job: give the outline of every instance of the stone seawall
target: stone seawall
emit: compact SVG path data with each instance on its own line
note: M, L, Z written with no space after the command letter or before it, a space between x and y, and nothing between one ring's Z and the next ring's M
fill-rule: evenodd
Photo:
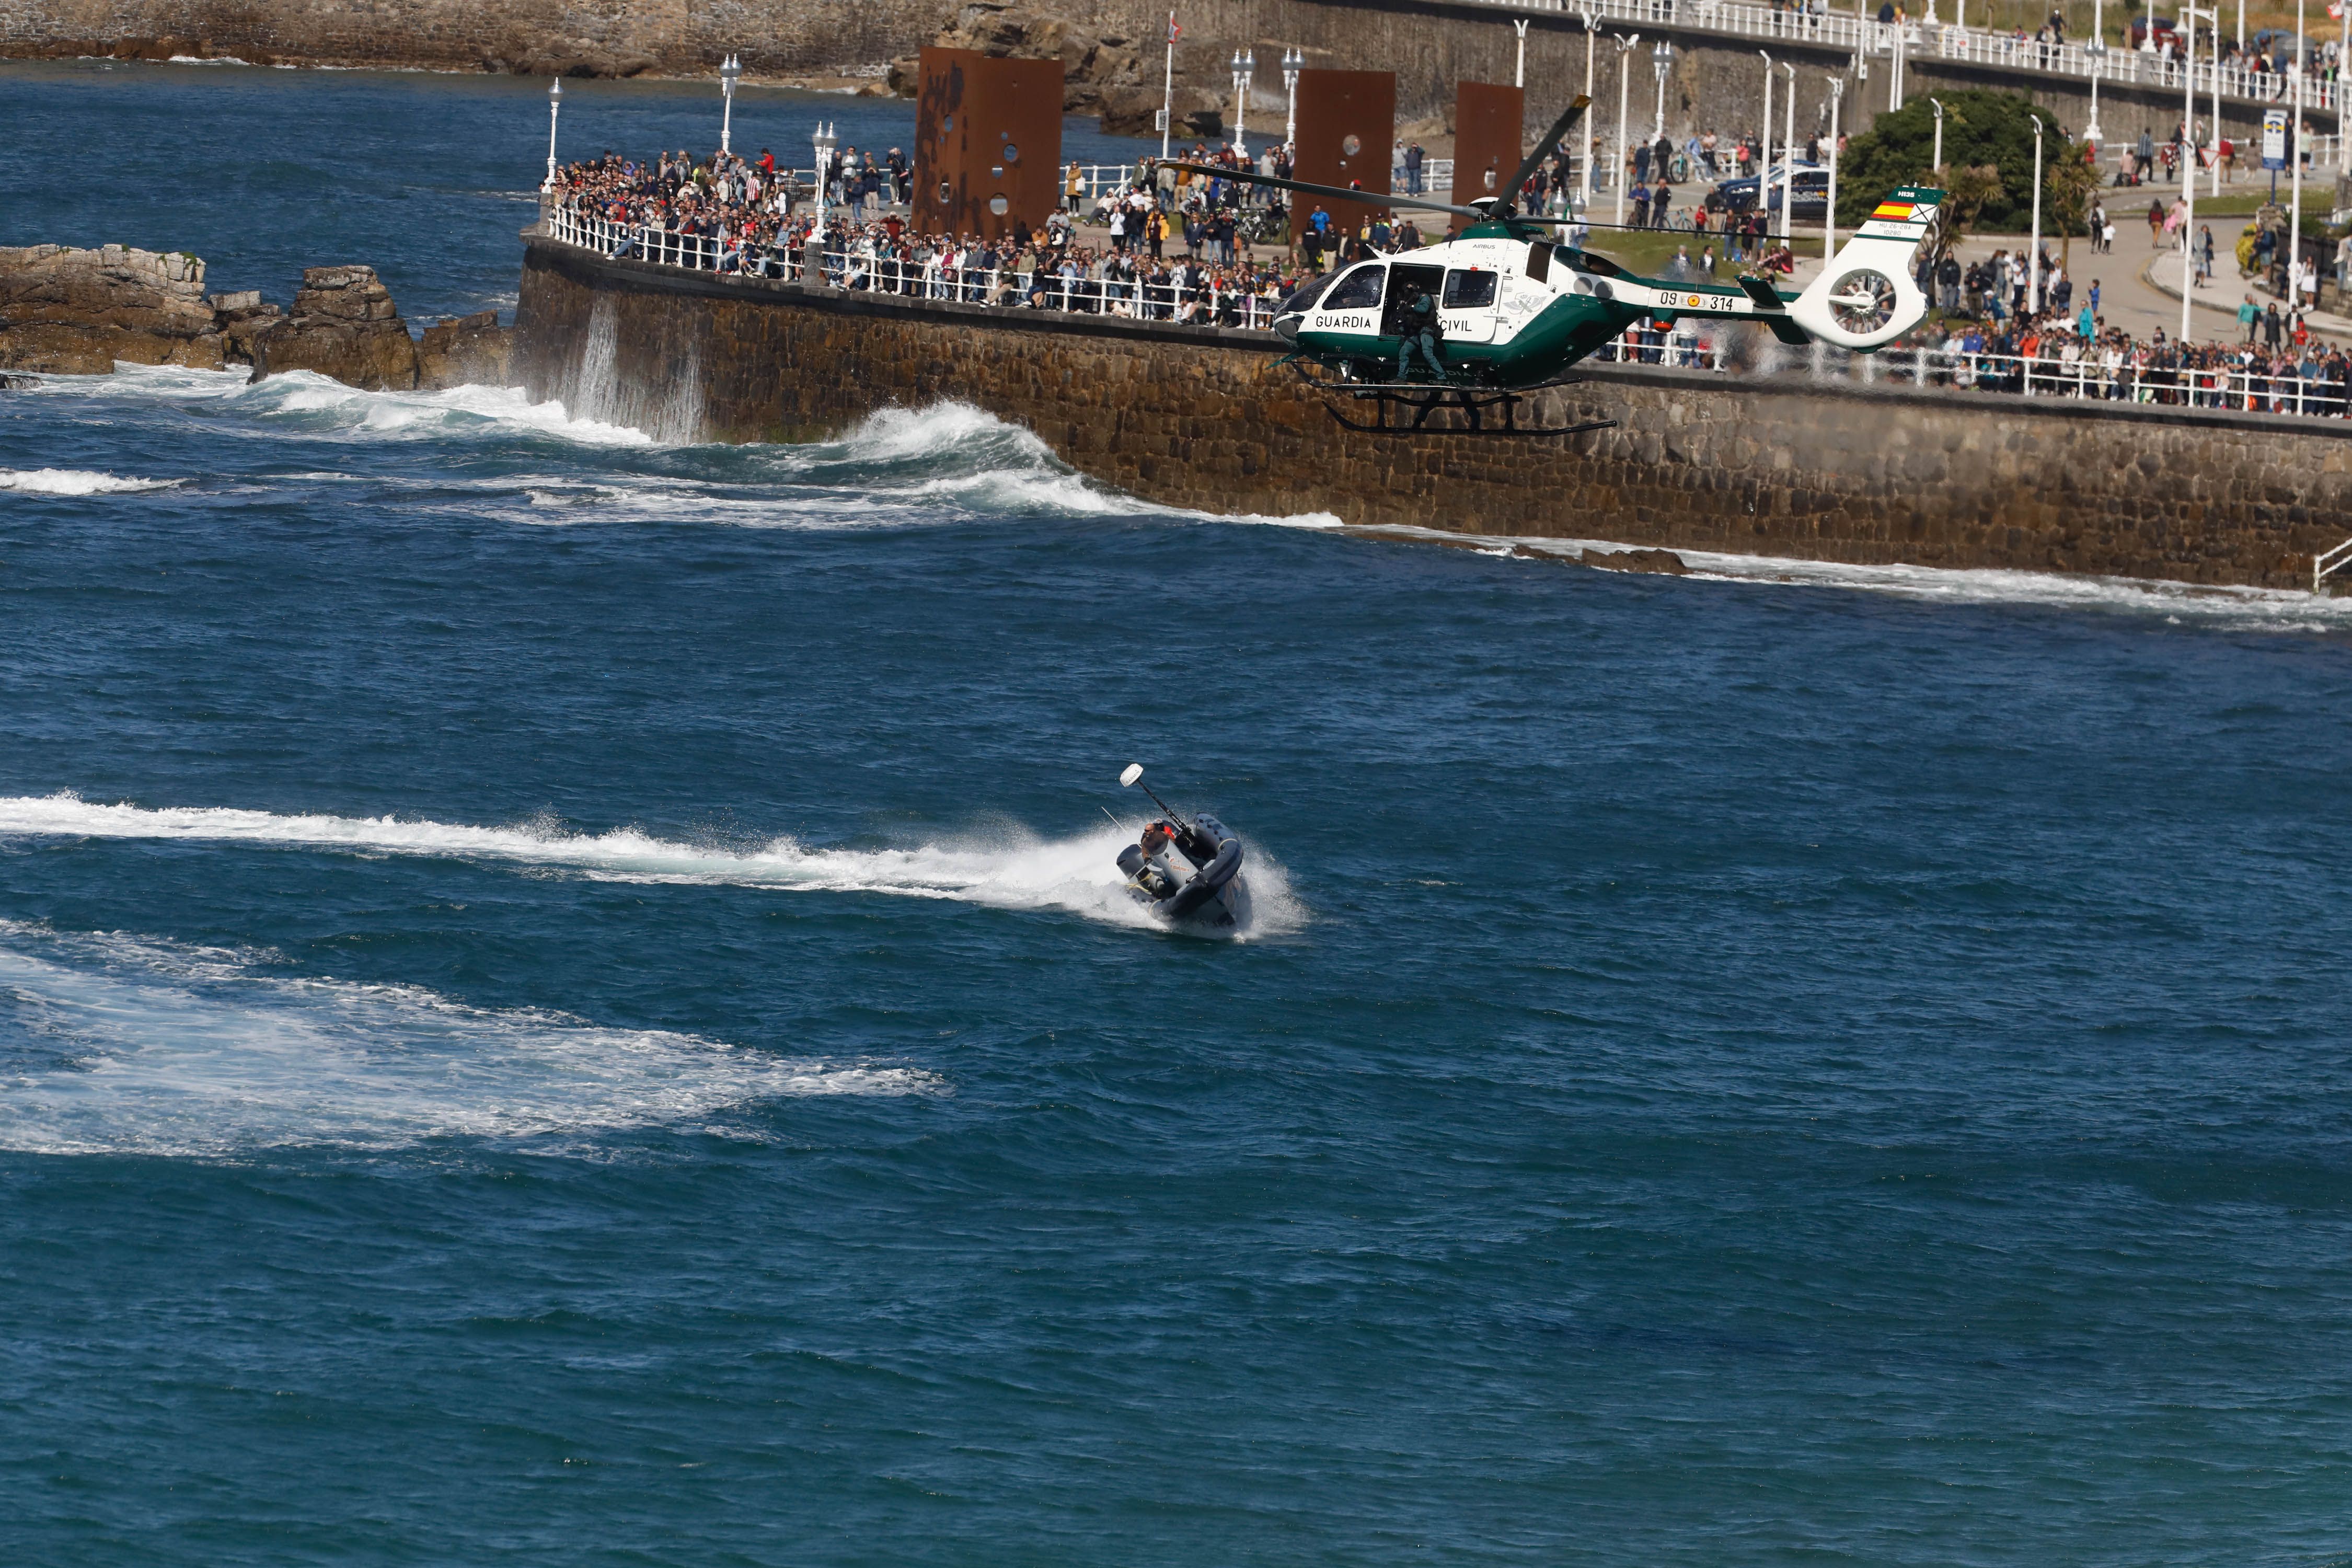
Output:
M880 408L961 401L1030 429L1078 471L1154 501L1229 514L1333 513L1346 521L1853 562L2100 574L2279 587L2307 585L2313 552L2336 545L2352 525L2352 432L2340 423L2220 413L2174 415L2123 405L1724 378L1698 373L1608 367L1539 399L1545 422L1614 417L1617 428L1570 438L1370 437L1343 430L1285 368L1273 336L868 296L608 260L527 236L514 365L533 395L676 438L799 440L836 432Z

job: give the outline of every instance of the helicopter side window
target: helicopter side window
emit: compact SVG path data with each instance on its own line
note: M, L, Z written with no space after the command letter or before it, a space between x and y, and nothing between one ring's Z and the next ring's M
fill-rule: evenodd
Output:
M1498 274L1493 271L1455 269L1447 272L1444 285L1443 306L1450 310L1486 309L1495 305Z
M1376 309L1381 305L1387 268L1378 263L1360 267L1344 277L1320 303L1321 310L1333 310Z
M1336 272L1322 275L1313 279L1295 290L1280 306L1277 314L1303 313L1314 307L1318 299L1338 276Z

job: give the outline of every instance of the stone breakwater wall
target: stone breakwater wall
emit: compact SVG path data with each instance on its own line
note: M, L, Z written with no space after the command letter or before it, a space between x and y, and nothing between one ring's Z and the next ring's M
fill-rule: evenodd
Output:
M1861 563L2120 574L2210 584L2307 586L2313 553L2341 542L2352 521L2352 433L2337 423L2218 413L2176 416L2130 405L1722 378L1706 374L1611 367L1538 399L1543 423L1613 417L1617 428L1567 438L1372 437L1343 430L1277 361L1282 345L1270 335L910 300L615 262L528 236L514 364L532 395L675 438L797 440L830 435L882 408L960 401L1030 429L1078 471L1154 501L1227 514L1335 514L1344 521Z

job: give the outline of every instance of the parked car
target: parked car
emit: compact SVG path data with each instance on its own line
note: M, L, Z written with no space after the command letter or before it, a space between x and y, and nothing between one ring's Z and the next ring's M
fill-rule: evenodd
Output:
M1822 221L1826 218L1829 175L1825 166L1800 163L1795 167L1791 215L1796 221ZM1743 214L1755 210L1759 197L1759 178L1750 176L1724 181L1714 187L1706 204L1709 210ZM1772 172L1773 185L1769 210L1777 215L1787 196L1786 168L1777 165Z
M2163 49L2179 29L2176 19L2151 16L2147 14L2142 14L2132 18L2126 32L2126 47L2136 50L2144 47L2152 25L2157 48Z

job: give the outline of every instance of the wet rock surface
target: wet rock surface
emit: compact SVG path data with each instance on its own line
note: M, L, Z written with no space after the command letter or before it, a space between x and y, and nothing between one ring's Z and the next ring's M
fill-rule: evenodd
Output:
M502 386L509 384L513 331L498 323L495 310L487 310L465 317L447 320L425 329L417 345L420 388L439 389L467 384Z
M419 384L418 349L389 293L370 266L339 265L306 268L290 313L254 337L252 379L306 369L357 387L372 390L410 390Z
M112 244L89 250L52 244L0 249L0 368L65 374L107 374L117 361L221 369L229 354L217 311L204 294L205 263L190 254L147 252Z

